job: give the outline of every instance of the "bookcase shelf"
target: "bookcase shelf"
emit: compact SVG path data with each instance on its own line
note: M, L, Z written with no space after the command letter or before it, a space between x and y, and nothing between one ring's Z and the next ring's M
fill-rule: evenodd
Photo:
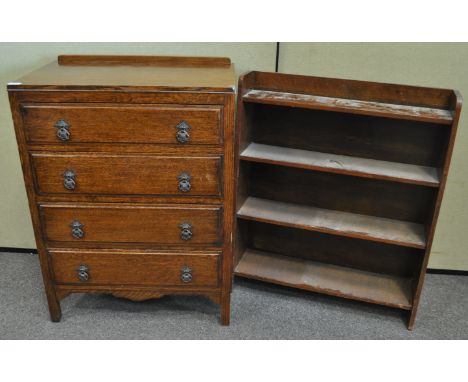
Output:
M433 167L415 165L340 155L311 151L254 143L250 143L244 151L239 155L242 160L263 163L267 163L333 173L339 173L349 175L379 179L412 184L417 184L432 187L438 187L440 183L437 169Z
M235 271L238 276L270 282L290 287L294 287L335 296L409 310L412 306L411 295L412 280L407 278L363 271L347 267L343 267L265 252L246 249Z
M252 89L243 96L243 101L248 102L279 105L293 107L298 107L322 110L327 110L365 115L380 116L391 118L430 122L432 123L451 124L453 120L453 115L449 110L387 103L338 98L304 94Z
M455 91L449 90L262 72L251 72L240 77L238 91L237 139L237 213L234 258L236 275L309 291L378 304L409 311L408 329L413 328L451 157L461 106L461 96Z
M248 197L237 213L238 218L247 219L301 229L334 234L340 236L351 237L373 241L424 249L426 245L424 227L420 224L345 212L318 208L274 201L252 197Z

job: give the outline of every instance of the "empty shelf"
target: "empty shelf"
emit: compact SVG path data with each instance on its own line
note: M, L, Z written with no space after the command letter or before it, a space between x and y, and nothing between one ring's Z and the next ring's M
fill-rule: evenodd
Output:
M371 216L312 207L274 201L249 196L236 215L240 218L273 224L349 237L357 238L415 248L425 248L426 244L424 226L419 224Z
M247 249L236 268L235 275L278 284L351 299L363 301L404 309L411 310L411 279L390 275L381 274L307 260Z
M373 116L412 120L444 124L451 124L453 120L452 112L448 110L414 106L357 100L292 93L252 89L243 96L243 100L247 102L280 105L285 106L307 108L312 109L334 111Z
M381 179L413 184L435 187L439 187L439 177L437 168L422 166L384 161L356 157L323 153L255 143L251 143L241 154L241 159L255 162L268 163L292 167L308 169L325 172L330 172L372 178Z

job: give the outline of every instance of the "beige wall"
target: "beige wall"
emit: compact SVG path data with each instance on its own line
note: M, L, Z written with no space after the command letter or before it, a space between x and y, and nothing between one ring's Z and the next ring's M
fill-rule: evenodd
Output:
M122 54L167 55L228 56L234 63L238 74L250 70L257 70L274 71L276 47L275 43L19 43L0 43L0 223L0 247L35 248L35 244L21 169L6 91L6 84L56 59L57 54Z
M452 88L460 90L467 100L460 124L453 160L435 239L430 266L436 268L468 270L468 258L464 249L468 247L468 206L464 201L468 169L463 164L468 158L468 73L465 68L468 58L468 44L450 44L352 43L282 43L280 51L280 72L307 74L323 76ZM274 71L275 55L275 43L54 43L26 43L22 44L0 44L0 155L0 247L35 247L16 145L5 88L5 84L53 60L59 53L90 54L151 54L229 56L235 64L238 74L251 70Z
M458 89L465 98L465 105L461 117L450 171L432 250L429 266L433 268L468 270L468 205L467 200L468 182L468 167L466 163L468 159L468 43L283 43L280 47L280 64L279 71L289 73L416 85Z

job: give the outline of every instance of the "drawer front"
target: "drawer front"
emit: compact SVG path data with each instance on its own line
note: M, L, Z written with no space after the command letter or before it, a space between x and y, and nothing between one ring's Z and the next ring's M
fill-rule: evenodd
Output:
M169 195L192 196L221 196L220 175L222 161L220 156L204 157L165 157L153 155L131 155L89 154L31 153L32 165L38 193L49 193L53 194L62 193L122 195Z
M56 242L74 242L74 244L95 242L116 243L147 243L190 246L195 245L201 245L220 246L222 241L221 207L210 207L166 205L146 205L86 204L80 205L44 204L39 207L44 228L46 240Z
M221 123L222 108L213 106L209 107L179 106L151 105L83 104L26 104L21 106L24 127L27 141L31 143L56 143L60 142L64 144L97 142L106 143L156 143L182 145L217 145L222 142Z
M219 283L219 263L220 257L219 253L194 253L190 254L134 252L90 251L64 251L54 250L49 252L52 264L55 282L65 284L118 285L137 285L199 287L216 287Z

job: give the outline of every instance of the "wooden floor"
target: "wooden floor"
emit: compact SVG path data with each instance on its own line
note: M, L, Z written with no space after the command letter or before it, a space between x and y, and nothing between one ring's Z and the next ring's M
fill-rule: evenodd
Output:
M377 179L389 180L404 183L416 184L433 187L439 187L439 176L437 168L384 161L355 157L303 150L289 148L255 143L251 143L241 154L241 159L254 162L267 163L319 171L337 173Z
M289 257L266 252L247 249L244 253L235 271L235 275L244 277L336 296L378 304L407 310L411 309L411 280L394 276L374 273L312 261L294 257Z
M293 204L252 197L248 197L237 213L239 218L290 227L362 239L416 248L425 248L426 244L424 227L420 224L371 216Z

